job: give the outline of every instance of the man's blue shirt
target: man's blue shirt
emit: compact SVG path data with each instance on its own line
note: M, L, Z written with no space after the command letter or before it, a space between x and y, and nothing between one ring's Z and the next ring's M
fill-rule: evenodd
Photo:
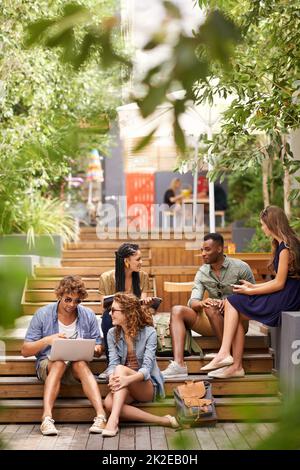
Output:
M55 302L47 305L37 310L31 321L26 334L25 339L26 342L31 342L39 340L47 336L59 333L58 316L58 306L59 302ZM78 338L89 339L96 339L96 344L102 344L98 322L95 313L89 308L78 305L77 308L77 320L76 329L78 333ZM49 345L36 354L37 361L36 362L36 369L38 368L40 361L48 357L52 346Z

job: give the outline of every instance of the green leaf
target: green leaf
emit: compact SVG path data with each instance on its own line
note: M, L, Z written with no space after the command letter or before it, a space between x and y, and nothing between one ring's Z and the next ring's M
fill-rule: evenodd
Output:
M69 4L65 5L63 12L63 16L71 16L75 14L82 13L87 13L89 12L87 8L82 5L71 3Z
M165 99L166 92L167 88L167 84L163 84L163 85L155 87L150 88L147 95L142 99L138 101L138 104L140 108L142 116L145 118L152 114L158 105L162 104L162 103Z
M42 19L30 24L29 24L27 28L27 32L25 40L25 45L28 47L41 41L49 27L53 25L55 22L55 20L46 19Z
M73 53L68 57L67 55L66 59L69 59L74 68L77 69L86 61L87 61L90 55L91 49L94 42L93 37L89 32L88 34L86 34L83 40L78 54Z
M225 67L229 68L229 58L231 54L233 45L241 41L241 32L235 23L222 12L218 10L216 10L209 13L204 23L200 28L198 36L201 41L205 44L212 58L219 60Z
M157 32L159 33L155 33L150 40L146 44L143 48L144 51L146 51L154 49L156 47L157 47L163 43L165 42L166 36L164 32Z
M288 199L289 200L291 201L296 199L298 198L300 194L300 190L298 189L292 189L290 193Z
M137 144L135 146L133 150L133 153L137 153L138 152L148 145L152 140L157 128L153 129L148 135L139 140Z
M74 34L73 29L69 28L70 29L59 31L55 34L49 35L45 40L45 46L51 48L53 47L62 46L65 50L66 51L74 48Z
M184 133L179 123L177 118L175 117L173 126L174 132L174 139L177 146L182 154L184 154L186 149L186 145Z
M164 6L166 10L170 16L176 19L180 19L182 15L180 10L175 4L170 1L165 0L163 3Z

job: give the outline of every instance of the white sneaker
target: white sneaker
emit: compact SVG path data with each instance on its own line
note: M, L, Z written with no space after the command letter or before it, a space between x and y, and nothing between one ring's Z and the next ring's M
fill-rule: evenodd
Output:
M96 433L101 434L105 427L107 421L105 416L103 415L99 415L94 418L94 422L93 425L89 428L89 432L92 433Z
M54 425L54 421L51 417L47 416L46 416L43 421L40 427L41 433L46 436L53 435L58 435L58 432L55 426Z
M108 370L108 368L106 368L103 372L99 374L97 380L100 382L108 382L109 377L107 372Z
M174 361L170 361L170 363L168 367L163 371L162 372L164 379L184 379L188 377L188 370L186 365L182 366L178 365L178 363Z

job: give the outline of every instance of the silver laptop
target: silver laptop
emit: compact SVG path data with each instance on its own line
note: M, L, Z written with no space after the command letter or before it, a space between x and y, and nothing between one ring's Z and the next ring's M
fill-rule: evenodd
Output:
M96 340L94 339L67 339L59 338L54 341L52 345L49 359L52 361L62 360L67 361L76 361L83 360L88 362L92 360L94 355L94 351Z

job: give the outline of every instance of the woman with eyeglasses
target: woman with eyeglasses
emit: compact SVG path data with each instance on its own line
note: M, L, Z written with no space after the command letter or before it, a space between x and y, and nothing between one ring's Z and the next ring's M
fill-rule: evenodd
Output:
M100 276L99 285L100 300L103 302L104 297L115 294L117 292L125 292L132 293L139 298L142 298L146 304L150 303L153 298L146 296L149 288L149 279L148 274L144 271L142 271L142 256L138 245L131 243L123 243L115 253L115 269L110 271L105 272ZM111 308L107 308L102 315L102 322L101 326L103 334L104 344L108 361L109 359L108 355L107 334L112 325L111 317L109 312ZM105 380L107 377L106 371L99 375L99 379Z
M200 370L211 371L208 376L218 378L241 377L245 375L242 365L242 358L244 346L244 333L241 322L244 317L258 321L269 326L279 326L281 322L281 311L298 311L300 307L300 240L289 224L288 218L282 209L276 206L269 206L260 213L261 226L265 235L272 238L273 261L270 265L276 273L275 277L270 281L254 285L246 281L241 281L241 285L233 285L234 294L227 297L225 305L223 338L221 348L215 358ZM231 346L233 350L233 358L231 354Z
M104 405L110 416L102 433L102 437L111 437L118 434L119 418L129 421L136 421L172 427L179 427L175 417L168 415L161 417L146 412L132 405L133 402L152 402L158 397L164 397L163 378L156 361L157 336L153 324L152 316L147 307L142 305L137 297L132 294L117 293L112 304L111 315L113 326L108 332L109 360L108 374L110 391L105 400Z

